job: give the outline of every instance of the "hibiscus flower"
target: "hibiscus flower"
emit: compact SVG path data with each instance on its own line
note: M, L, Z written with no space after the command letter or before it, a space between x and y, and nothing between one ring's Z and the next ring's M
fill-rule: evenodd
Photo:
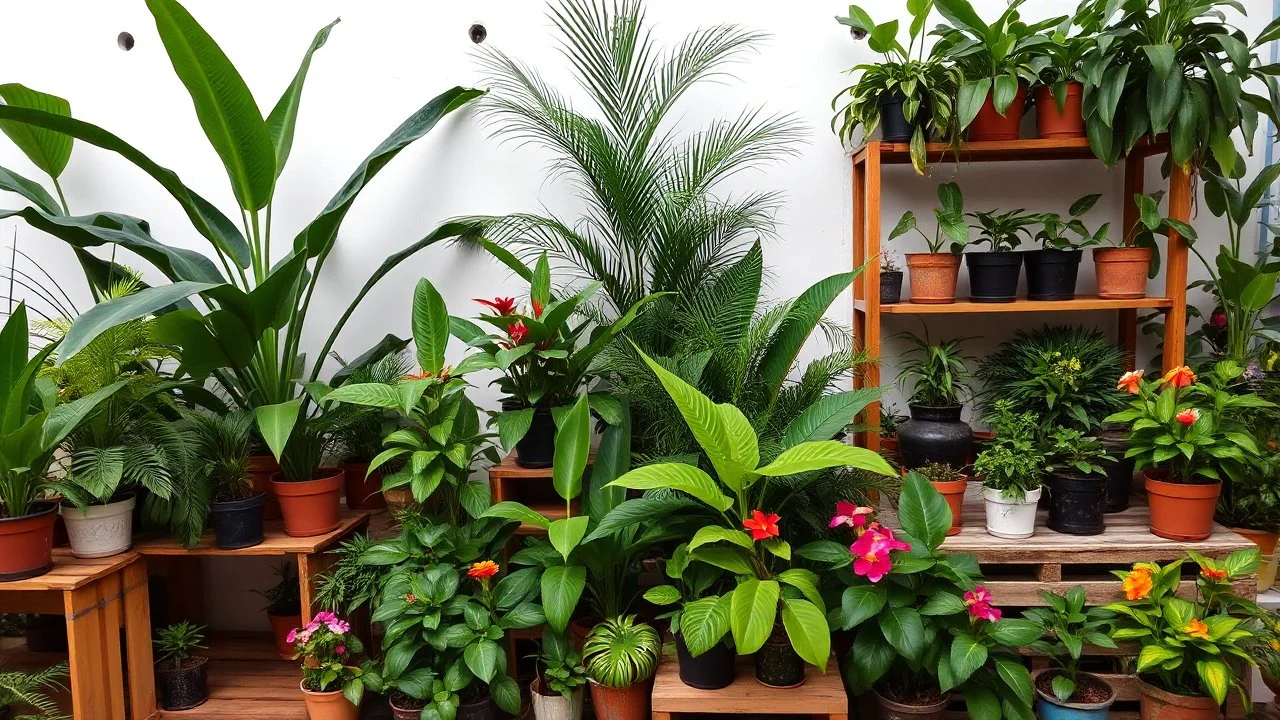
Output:
M872 583L879 582L892 568L891 550L905 551L911 549L909 544L895 539L891 530L872 523L849 548L854 558L854 574L866 577Z
M753 511L751 517L743 521L744 528L749 531L754 541L759 541L778 536L780 531L778 525L780 518L777 514L766 514L757 509Z

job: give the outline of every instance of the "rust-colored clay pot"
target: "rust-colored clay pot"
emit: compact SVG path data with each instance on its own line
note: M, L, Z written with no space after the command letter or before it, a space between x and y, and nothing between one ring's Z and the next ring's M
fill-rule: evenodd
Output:
M249 457L246 466L246 473L252 481L254 489L266 493L267 501L264 510L264 520L268 521L281 519L280 505L274 493L271 481L274 475L280 472L280 467L274 456L270 454L254 455Z
M952 253L909 253L905 255L910 279L910 302L925 304L945 304L954 303L961 255Z
M958 534L962 527L962 511L965 494L968 484L968 475L962 475L962 479L951 481L939 482L935 481L931 483L946 500L952 515L951 527L947 534L949 536Z
M346 699L340 690L320 693L312 692L302 688L305 697L306 709L310 720L359 720L359 708Z
M380 470L375 470L371 473L368 472L369 462L350 462L344 464L343 468L345 476L344 482L346 503L348 508L355 509L373 509L383 507L386 503L381 491L382 481L382 475Z
M1021 122L1024 114L1028 89L1026 84L1020 82L1017 92L1003 117L995 110L993 99L993 94L989 92L973 122L968 127L968 142L1015 140L1019 138Z
M1156 477L1149 471L1144 473L1146 490L1151 513L1150 524L1151 533L1172 540L1195 542L1206 539L1213 533L1213 516L1217 500L1221 491L1221 483L1201 484L1171 483Z
M281 505L285 534L295 537L307 537L327 533L338 527L340 520L340 497L343 489L344 473L341 468L322 468L315 479L299 482L284 482L282 474L277 474L272 481L272 486Z
M293 660L294 646L285 639L292 630L302 627L301 615L285 616L267 615L271 625L273 638L278 654L282 660Z
M594 681L590 681L590 690L594 715L597 720L649 720L651 713L651 696L654 680L650 678L645 681L636 683L625 688L612 688L604 686Z
M1066 99L1062 110L1059 109L1051 86L1039 86L1035 89L1034 98L1037 114L1037 130L1039 138L1079 138L1087 136L1081 109L1083 87L1081 83L1071 82L1067 84Z
M1093 249L1093 260L1096 274L1097 296L1103 299L1136 299L1145 297L1148 269L1153 249L1136 247L1101 247Z
M0 518L0 581L10 581L34 577L45 574L53 567L52 550L54 543L54 528L58 513L58 501L40 501L30 505L31 513L17 518Z
M1138 685L1141 693L1140 706L1140 720L1216 720L1221 717L1220 709L1217 703L1210 697L1187 696L1174 694L1140 681Z
M1249 540L1258 546L1262 555L1266 556L1274 554L1280 534L1270 531L1258 530L1246 528L1233 528L1230 529L1237 534Z

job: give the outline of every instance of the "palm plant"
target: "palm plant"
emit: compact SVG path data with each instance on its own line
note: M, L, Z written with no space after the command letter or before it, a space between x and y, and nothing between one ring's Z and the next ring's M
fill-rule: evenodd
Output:
M647 680L655 674L662 652L662 642L656 630L648 624L637 621L635 614L608 619L593 628L587 636L583 646L583 660L588 676L598 684L611 688L624 688Z
M759 239L770 236L780 196L773 192L752 192L733 197L720 191L726 178L792 155L801 136L801 126L792 116L766 115L757 108L679 136L666 127L682 96L701 81L724 77L728 66L744 57L766 36L725 24L697 30L669 49L661 48L650 34L640 0L563 0L550 11L551 23L561 35L573 75L586 94L591 111L582 110L544 80L538 70L495 49L479 57L492 92L480 107L500 138L545 147L556 155L552 170L572 183L586 207L584 216L576 220L553 214L522 213L486 219L486 237L531 262L544 252L583 281L601 281L604 295L595 309L603 317L617 318L642 299L660 292L676 293L654 303L630 330L630 336L649 354L668 355L674 343L665 336L672 317L706 301L709 291Z
M0 714L13 720L71 720L70 716L63 713L48 693L64 691L64 687L60 681L68 675L69 669L66 661L45 669L31 673L14 670L0 670Z

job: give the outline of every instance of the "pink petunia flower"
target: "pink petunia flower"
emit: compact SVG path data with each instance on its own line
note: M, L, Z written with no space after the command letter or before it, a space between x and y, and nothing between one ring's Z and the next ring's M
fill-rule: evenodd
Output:
M346 654L346 646L341 644L335 647L335 653L340 656Z
M299 629L295 628L290 631L286 637L286 643L291 645L293 645L299 634Z

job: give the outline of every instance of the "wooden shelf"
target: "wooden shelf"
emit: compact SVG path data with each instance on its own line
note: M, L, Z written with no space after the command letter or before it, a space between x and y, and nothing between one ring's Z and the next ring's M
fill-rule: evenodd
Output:
M768 717L783 715L806 715L810 717L847 718L849 699L844 688L836 657L830 658L825 673L806 663L804 684L798 688L771 688L755 680L751 658L737 656L735 679L728 687L714 690L704 690L691 687L680 681L672 643L664 646L664 655L656 674L652 695L652 717L656 720L669 720L673 714L687 713Z
M4 582L0 582L0 592L9 591L66 591L75 590L116 572L137 560L139 556L137 552L131 550L115 555L99 558L76 558L68 548L54 548L53 553L53 568L47 573L33 578Z
M989 314L1023 312L1058 312L1168 308L1174 306L1170 298L1154 297L1115 300L1099 298L1095 296L1078 296L1072 301L1038 301L1021 298L1009 303L984 303L961 300L948 304L927 304L906 302L880 305L881 314L906 314L910 315L933 314ZM855 311L866 313L866 301L858 298L855 302Z
M1050 160L1096 160L1086 138L1049 139L1022 139L1007 141L966 142L961 145L958 152L945 143L927 143L928 163L943 163L948 161L975 162L1041 161ZM855 159L862 158L877 151L883 164L906 164L911 162L909 144L870 141L854 152ZM1168 152L1168 142L1163 138L1155 142L1142 141L1134 148L1133 156L1144 157Z
M568 516L564 502L548 502L528 503L527 506L552 521L562 519ZM519 535L546 535L546 530L539 526L530 524L521 524L515 533ZM574 500L575 513L578 513L578 501Z
M319 552L346 535L355 527L367 521L371 514L368 510L350 510L343 507L338 527L328 533L307 537L293 537L284 533L282 520L264 522L264 541L256 546L233 550L218 549L214 544L212 532L206 533L196 547L187 549L171 537L162 537L143 540L135 543L134 550L145 556L277 556L314 553Z
M515 453L511 452L500 463L489 468L487 472L491 480L528 479L552 479L553 468L523 468L515 462ZM590 467L594 461L594 451L588 457L587 466Z

